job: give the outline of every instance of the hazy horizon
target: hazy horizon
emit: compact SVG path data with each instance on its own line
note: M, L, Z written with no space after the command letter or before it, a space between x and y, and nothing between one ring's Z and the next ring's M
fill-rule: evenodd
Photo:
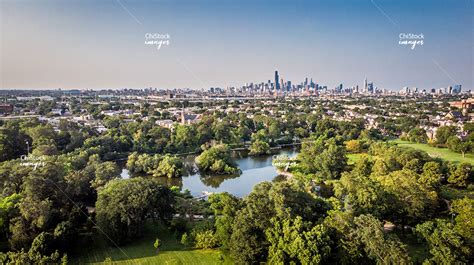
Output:
M128 0L88 1L29 0L19 1L1 1L0 65L1 89L84 89L157 88L168 89L179 88L206 89L210 87L228 87L273 80L274 71L278 70L282 78L296 84L308 77L315 82L332 88L340 83L347 87L363 84L364 77L378 87L396 91L403 87L438 88L461 84L464 90L472 89L474 72L473 67L473 5L471 0L447 1L436 0L394 1L383 0L349 1L278 1L184 0L132 1ZM424 44L413 49L399 43L399 33L424 34ZM158 50L156 46L145 44L147 33L169 34L170 46L164 45Z

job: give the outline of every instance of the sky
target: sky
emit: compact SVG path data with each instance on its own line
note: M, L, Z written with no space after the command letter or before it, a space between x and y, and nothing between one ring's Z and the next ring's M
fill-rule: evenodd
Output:
M283 79L298 83L307 77L320 84L331 88L341 83L346 87L362 85L365 78L381 89L399 90L403 87L436 88L462 84L464 90L473 89L474 17L473 0L293 0L154 0L0 0L0 89L32 89L45 88L58 89L145 88L196 88L239 86L252 82L265 82L274 78L274 71L278 70ZM401 33L423 35L423 44L414 47L399 44ZM145 45L146 37L156 33L169 35L169 45Z

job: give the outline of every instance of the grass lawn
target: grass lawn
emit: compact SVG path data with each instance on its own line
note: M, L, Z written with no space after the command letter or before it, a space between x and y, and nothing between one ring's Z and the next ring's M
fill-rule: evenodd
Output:
M180 244L171 231L162 226L147 224L144 237L119 248L107 245L104 239L97 238L94 243L79 250L77 255L70 255L70 262L73 264L83 264L87 263L102 264L199 264L232 264L230 258L219 250L212 250L194 249L186 247ZM152 246L157 237L161 240L161 246L159 252ZM112 263L103 263L108 256L112 259Z
M439 148L430 146L426 144L414 143L398 139L393 141L391 141L402 147L407 147L416 149L424 151L428 153L431 157L435 157L440 158L447 161L460 162L465 162L469 163L474 164L474 154L466 154L464 158L460 153L453 152L446 148Z

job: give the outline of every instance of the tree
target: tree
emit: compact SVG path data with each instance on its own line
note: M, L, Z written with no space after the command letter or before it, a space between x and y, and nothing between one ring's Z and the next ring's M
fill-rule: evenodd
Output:
M43 232L51 233L59 222L69 220L76 222L79 226L83 221L78 213L79 209L67 199L75 196L68 193L67 183L64 183L65 170L62 161L47 160L43 166L31 171L24 180L21 194L22 198L18 204L19 215L12 219L10 225L10 231L11 235L9 241L13 249L19 250L28 247L39 234Z
M423 169L421 175L419 179L419 182L427 186L428 187L435 188L435 189L439 187L441 178L442 176L440 163L432 161L428 162L423 165Z
M370 215L360 215L362 216L355 217L353 222L354 227L347 236L347 246L353 253L358 251L358 250L362 252L364 256L368 257L373 260L378 264L410 264L410 259L406 249L406 246L399 241L396 237L387 235L383 230L382 223L374 217Z
M249 155L256 155L269 154L270 152L270 145L266 142L259 140L257 140L253 142L250 148L250 152Z
M210 147L202 152L195 160L196 164L200 170L206 172L210 172L218 174L233 174L238 172L238 168L234 164L232 160L230 150L228 146L223 144L219 144Z
M347 164L347 160L345 150L343 146L337 144L334 138L326 140L321 137L314 141L303 142L302 148L299 157L301 165L306 173L316 173L319 178L326 179L338 179L341 173L345 168Z
M387 212L388 208L387 202L388 196L379 183L366 176L359 174L356 171L351 173L343 173L341 179L335 183L334 187L335 195L339 198L344 199L344 203L347 210L358 214L369 213L381 217Z
M156 154L157 155L142 154L138 154L139 153L135 152L131 154L130 154L127 160L126 168L133 174L153 174L153 171L159 167L162 157Z
M265 130L263 129L260 130L256 132L251 135L252 142L260 141L269 143L269 138Z
M161 177L174 178L181 177L183 168L183 164L181 160L175 156L166 155L164 156L163 156L158 166L155 170L151 171L153 172L153 176L157 177Z
M54 130L53 126L48 124L49 125L39 125L35 127L30 128L28 131L28 135L32 138L33 142L33 147L36 148L44 145L48 146L50 145L56 147L56 143L55 141L57 137L57 133Z
M3 196L7 196L11 195L15 193L21 193L22 187L24 180L28 175L31 171L31 167L26 167L18 160L11 160L0 163L0 184L3 186L2 193Z
M294 220L292 219L280 220L274 217L272 220L273 227L266 230L266 235L270 244L268 258L269 264L321 264L327 259L331 251L331 242L328 231L324 226L320 224L312 227L310 223L304 223L301 217L297 216Z
M7 123L0 127L0 162L20 157L21 155L25 155L27 151L27 141L30 145L32 143L31 139L25 134L21 128L21 123L17 120L12 121L8 121Z
M208 199L210 206L214 213L215 219L215 228L216 230L215 235L216 237L224 248L228 249L229 247L230 238L232 234L232 223L236 215L237 211L242 208L242 201L238 198L226 192L222 193L212 194Z
M148 218L168 220L172 214L172 207L173 197L171 192L168 188L160 186L153 181L141 178L131 178L133 179L115 180L110 181L98 194L98 198L96 204L97 222L100 228L114 241L118 244L122 244L131 239L140 236L142 231L145 220Z
M465 238L465 239L470 240L474 239L474 200L466 197L465 198L456 200L453 201L451 208L452 214L456 214L455 221L455 228L459 234Z
M273 183L263 182L255 186L253 190L244 200L244 207L236 213L236 216L232 225L232 234L230 240L230 252L236 263L241 264L255 263L261 261L266 261L270 244L267 239L266 230L273 227L272 218L278 218L278 220L284 220L296 218L296 216L300 216L304 222L310 222L314 223L321 222L324 218L329 207L328 203L319 197L314 197L297 186L286 182Z
M116 116L108 116L104 118L103 121L104 126L109 129L115 128L119 128L119 127L121 123L122 122L120 117Z
M7 235L10 222L10 221L17 213L17 205L21 198L21 195L15 193L11 195L6 197L5 197L0 200L0 230L1 234L0 238L6 237L3 239L7 239Z
M423 219L430 215L430 213L437 205L437 193L429 187L427 187L418 181L418 174L410 170L400 170L398 171L393 171L387 175L375 177L375 180L379 182L383 189L388 195L388 199L387 204L391 207L387 214L391 215L393 221L404 223L417 221L419 219Z
M438 264L451 264L464 263L468 261L467 258L472 253L456 230L453 224L445 220L440 219L436 219L433 221L428 221L422 224L417 225L415 230L419 236L427 242L429 247L431 256L428 261Z
M91 181L91 186L96 189L100 189L102 187L106 185L106 183L112 180L120 177L121 170L120 169L114 162L102 162L104 163L100 163L95 166L95 176L94 180Z
M63 265L67 264L67 255L65 254L61 257L58 251L56 251L49 256L45 256L30 250L30 251L26 252L23 248L21 251L15 252L0 253L0 262L3 264L63 264Z
M450 136L447 141L447 145L450 150L454 152L461 153L463 157L465 157L465 153L471 149L471 143L469 142L463 141L459 138L456 136Z
M196 131L193 126L183 125L177 125L175 128L174 133L172 136L172 141L175 146L178 149L176 150L182 152L191 151L195 151L198 146L197 145L198 140Z
M457 165L450 165L449 175L448 180L448 182L456 186L461 187L466 187L472 175L472 168L471 164L467 163L461 163Z
M445 145L450 137L452 136L456 136L457 131L456 127L452 126L442 126L438 128L436 132L436 143L440 145Z
M350 153L357 153L361 152L362 147L360 141L358 140L350 140L346 142L346 150Z
M408 134L408 140L412 142L421 143L426 143L428 139L425 129L419 128L414 128L410 130Z

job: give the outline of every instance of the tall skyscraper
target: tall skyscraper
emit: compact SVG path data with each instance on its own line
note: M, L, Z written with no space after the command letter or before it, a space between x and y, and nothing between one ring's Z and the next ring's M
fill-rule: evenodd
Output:
M368 85L367 78L365 78L364 81L364 88L362 92L365 93L369 92L368 91Z
M275 87L278 92L280 90L279 75L277 69L275 72Z
M461 85L454 85L453 92L454 94L458 94L461 93Z
M372 83L368 83L367 86L367 93L372 94L375 92L374 89L373 83L371 82Z

